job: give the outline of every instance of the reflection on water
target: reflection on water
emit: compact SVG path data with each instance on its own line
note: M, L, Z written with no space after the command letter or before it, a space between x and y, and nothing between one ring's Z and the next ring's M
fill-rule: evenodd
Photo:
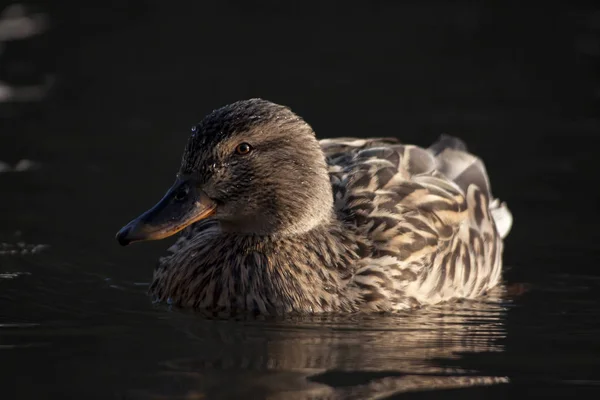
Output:
M480 300L441 305L396 315L372 315L210 318L188 311L151 305L144 285L80 271L77 264L52 264L51 252L39 255L4 257L30 272L0 281L0 355L5 368L0 379L8 379L18 398L38 397L51 392L58 398L112 398L143 399L228 399L251 398L286 399L355 399L380 398L399 393L479 386L504 385L510 381L506 375L492 372L488 369L462 365L463 356L472 355L484 358L504 352L506 315L513 308L503 286Z
M0 256L10 255L14 255L35 254L43 250L49 246L40 244L30 244L23 242L14 243L10 243L0 242Z
M47 252L25 256L4 256L0 286L0 384L8 398L45 398L51 392L52 398L185 399L350 399L393 398L411 393L426 398L464 396L506 398L508 392L532 391L545 397L569 394L573 391L592 394L598 387L597 339L600 328L597 293L600 288L600 279L587 275L549 275L545 282L537 282L524 295L521 287L500 287L483 299L436 306L393 315L358 315L270 318L264 317L210 318L191 312L152 305L143 284L81 270L81 263L54 263L52 248ZM106 269L110 266L87 262L86 270Z
M232 321L213 321L208 325L192 315L173 313L167 322L202 348L219 343L219 347L209 354L192 352L187 357L161 361L161 369L151 380L157 384L161 381L168 385L177 380L181 398L200 398L205 395L209 398L243 398L250 393L260 393L268 399L366 399L413 391L508 383L506 376L491 376L479 371L443 366L445 361L458 359L460 355L467 353L500 352L504 350L500 340L507 336L504 321L507 305L501 301L504 288L499 288L486 299L439 306L393 316L366 315L288 318L276 321L238 321L245 329L232 331ZM128 392L140 398L159 398L159 393L146 388Z

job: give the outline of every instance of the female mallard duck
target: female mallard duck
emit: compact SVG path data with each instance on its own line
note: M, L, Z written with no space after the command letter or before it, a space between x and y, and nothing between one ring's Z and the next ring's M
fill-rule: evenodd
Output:
M288 108L258 98L234 103L213 111L192 129L174 185L156 205L120 230L116 238L123 245L138 241L166 238L184 229L183 234L158 263L149 292L159 301L169 300L175 305L215 311L248 311L268 314L373 311L395 311L457 298L474 298L498 284L501 275L503 239L510 229L512 218L507 208L492 197L484 164L468 152L460 140L445 136L428 149L401 144L394 138L355 139L345 138L317 140L311 127Z

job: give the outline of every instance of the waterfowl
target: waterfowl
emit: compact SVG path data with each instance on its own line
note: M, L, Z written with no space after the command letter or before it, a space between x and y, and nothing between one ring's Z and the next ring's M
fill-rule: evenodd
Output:
M377 311L391 312L461 298L475 298L497 285L501 278L503 241L512 226L512 216L506 205L493 197L483 161L468 152L462 140L444 135L429 148L403 144L394 138L341 138L317 140L311 126L288 108L259 98L235 102L215 110L192 128L174 184L154 207L129 223L116 234L120 244L165 238L181 231L181 235L157 264L148 293L158 301L167 301L173 305L211 311L250 312L265 314Z

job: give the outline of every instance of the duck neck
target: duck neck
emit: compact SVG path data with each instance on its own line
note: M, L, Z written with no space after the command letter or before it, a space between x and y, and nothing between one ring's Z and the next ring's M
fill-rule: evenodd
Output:
M212 235L206 232L194 235L183 248L174 249L174 253L162 260L156 270L150 292L160 300L170 299L174 304L201 309L250 311L271 314L298 312L323 312L351 308L350 304L344 297L341 290L350 276L353 262L357 257L358 243L353 234L335 222L315 227L308 231L292 235L264 236L231 234L214 231Z

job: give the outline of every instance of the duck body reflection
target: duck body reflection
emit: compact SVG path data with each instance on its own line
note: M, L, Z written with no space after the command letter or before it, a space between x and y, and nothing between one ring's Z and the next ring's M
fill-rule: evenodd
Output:
M502 339L506 336L504 317L510 304L503 300L504 287L500 286L482 299L443 304L401 313L272 317L241 317L235 321L230 319L199 319L196 313L173 312L168 322L187 337L186 341L195 344L186 357L162 361L163 372L154 377L152 387L130 392L145 398L155 398L161 390L161 382L170 385L178 381L181 398L250 398L287 399L359 399L380 398L405 392L503 384L509 378L455 365L465 353L484 354L503 351Z

